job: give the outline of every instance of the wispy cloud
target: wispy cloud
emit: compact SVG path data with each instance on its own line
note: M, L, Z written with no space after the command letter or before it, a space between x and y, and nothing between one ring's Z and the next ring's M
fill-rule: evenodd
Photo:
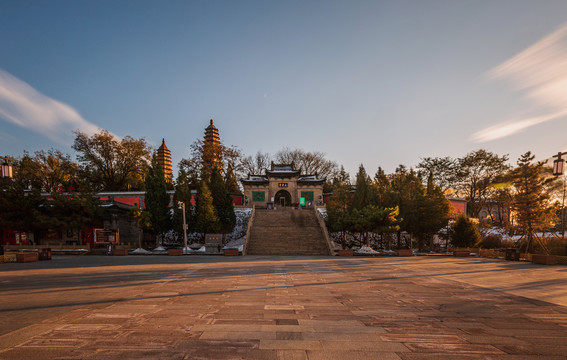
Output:
M541 123L562 117L567 115L567 23L555 31L497 67L488 73L489 79L506 79L512 84L515 90L524 92L526 97L531 101L534 108L545 109L546 113L533 117L508 121L488 127L472 135L472 140L478 142L490 141L509 136ZM525 109L528 113L534 109Z
M28 84L8 73L0 69L0 118L17 125L42 134L47 137L56 142L64 144L68 143L73 130L79 129L84 132L91 134L97 131L98 127L86 120L72 107L66 104L51 98L39 92Z

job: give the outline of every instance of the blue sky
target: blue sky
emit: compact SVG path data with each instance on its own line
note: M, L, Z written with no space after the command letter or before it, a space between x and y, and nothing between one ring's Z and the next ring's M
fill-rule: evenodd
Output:
M542 160L567 147L567 2L546 0L452 1L51 1L4 0L0 2L0 155L15 155L53 147L72 154L73 130L93 131L102 127L119 136L143 137L156 148L164 137L176 163L189 154L189 144L201 136L212 117L225 144L238 146L248 156L260 151L273 154L284 146L323 152L354 174L361 162L372 175L380 165L389 173L399 164L415 166L423 156L460 156L480 148L511 156L512 162L529 149Z

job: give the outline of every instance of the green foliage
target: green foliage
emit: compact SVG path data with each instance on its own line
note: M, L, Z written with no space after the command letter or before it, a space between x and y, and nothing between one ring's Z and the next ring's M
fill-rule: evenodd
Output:
M545 230L552 226L555 210L551 205L548 193L545 186L547 181L542 175L544 163L542 162L533 163L534 157L531 152L527 152L518 159L517 166L512 172L512 177L515 190L512 203L512 207L515 212L517 225L524 230L528 237L528 252L533 244L534 232Z
M221 175L218 169L214 169L211 175L209 188L212 196L214 208L219 220L220 225L219 229L221 233L231 233L236 223L236 216L234 212L233 202L231 196L227 193L225 185Z
M367 174L362 164L359 166L359 170L356 176L356 187L352 201L352 208L355 209L361 210L367 206L375 202L375 197L374 190L371 186L371 179Z
M463 247L463 248L476 246L482 242L482 236L479 231L477 226L466 216L459 216L456 221L453 227L452 232L452 243L454 247Z
M232 164L229 164L227 168L225 179L225 187L227 192L230 193L239 193L240 191L236 177L233 169Z
M100 225L103 218L103 210L100 206L100 202L97 196L84 190L81 194L76 193L72 194L68 194L57 192L51 193L51 200L46 202L47 212L50 217L44 217L44 224L51 230L61 232L69 229L73 229L78 231L82 230L85 226L91 226Z
M14 180L26 188L37 188L43 191L52 192L59 186L66 188L70 186L77 186L77 171L78 165L71 161L70 156L55 149L51 149L47 151L42 150L34 152L34 157L25 152L22 158L14 162Z
M97 190L114 191L119 191L137 189L142 189L144 185L144 179L150 159L150 150L144 139L135 139L129 136L119 139L106 130L102 130L90 136L80 131L76 131L76 136L72 148L77 151L77 159L81 166L80 170L83 177Z
M197 198L196 211L196 230L204 234L211 233L216 233L220 230L221 226L213 204L213 198L206 182L202 180Z
M331 232L341 232L341 244L344 250L346 247L346 232L349 228L349 211L351 200L351 187L349 182L348 175L344 170L344 168L341 168L341 176L337 177L333 181L333 194L327 205L327 215L326 224Z
M45 200L41 196L39 189L33 189L32 191L26 192L21 184L5 179L0 179L3 185L0 191L0 228L9 228L16 231L23 232L34 232L36 235L46 229L47 216L45 213Z
M170 197L167 193L167 186L162 169L158 161L156 153L154 153L151 165L148 171L145 182L146 191L145 200L145 208L149 213L150 222L149 231L155 235L162 235L169 231L172 226L169 207L170 201Z
M502 237L501 235L493 234L488 234L483 239L481 244L483 248L491 249L500 248L502 245Z
M174 201L174 205L173 226L178 234L183 234L183 210L178 208L178 202L182 201L185 205L185 212L186 222L188 226L188 230L191 232L197 231L195 227L195 213L196 215L195 207L191 203L192 196L191 191L193 189L197 190L199 183L197 179L193 179L188 176L183 169L180 169L175 186Z

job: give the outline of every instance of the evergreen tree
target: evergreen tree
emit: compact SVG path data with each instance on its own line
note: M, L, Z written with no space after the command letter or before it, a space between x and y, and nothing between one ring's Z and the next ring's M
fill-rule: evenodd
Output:
M215 168L211 175L209 188L212 196L214 208L219 220L220 226L219 232L226 233L231 233L236 223L236 218L233 205L232 197L227 193L225 185L219 170Z
M226 175L225 180L225 187L227 192L230 193L239 193L240 191L238 184L232 165L229 163L227 167Z
M374 191L370 185L371 181L365 170L362 164L359 166L359 170L356 176L356 187L353 198L352 203L352 208L355 209L361 210L365 207L373 203L375 199Z
M516 214L516 220L519 227L522 228L527 236L527 241L528 253L533 250L534 233L537 231L542 231L550 227L553 219L553 209L550 203L548 194L545 187L546 181L542 175L543 162L532 163L535 157L531 152L527 152L518 159L517 166L512 172L513 183L515 188L515 193L513 197L512 207Z
M333 181L333 193L327 205L327 216L326 223L331 232L341 232L341 245L344 250L346 247L346 232L350 227L349 209L352 198L351 187L348 175L341 166L342 176L336 177Z
M167 185L160 165L156 153L153 154L151 165L145 180L146 193L145 198L145 208L150 214L150 232L158 237L163 235L170 230L172 225L171 220L169 207L170 201L170 197L167 193Z
M482 236L479 231L477 226L467 217L461 214L457 219L453 227L452 232L452 243L454 247L471 247L480 244L482 241Z
M391 193L391 186L390 181L381 167L379 167L375 175L373 184L374 190L376 194L377 203L382 206L387 207L392 204Z
M433 236L448 224L450 207L449 202L444 195L440 187L435 185L433 175L431 172L427 182L426 192L423 197L419 197L422 202L420 206L420 222L416 235L419 241L418 245L421 250L426 240L430 240L430 250L433 250Z
M401 231L405 231L411 234L415 234L419 233L420 220L425 193L425 190L422 183L413 171L409 170L401 164L396 170L392 177L391 185L391 189L388 196L391 198L390 206L397 206L399 210L400 229L397 234L398 238L398 248L401 248Z
M34 239L39 239L41 234L48 228L48 219L45 213L46 212L45 199L42 198L39 188L35 188L30 192L26 192L21 184L15 181L0 178L0 182L2 186L0 189L0 229L7 228L20 232L34 232Z
M202 179L197 198L196 211L196 230L204 234L211 233L217 233L220 229L220 223L213 204L213 197L206 182Z
M178 234L183 234L183 218L182 209L179 209L178 203L182 201L185 205L185 217L189 232L195 232L195 206L191 203L192 198L191 189L197 189L199 183L186 174L185 169L180 169L178 174L177 180L175 184L174 203L173 226Z

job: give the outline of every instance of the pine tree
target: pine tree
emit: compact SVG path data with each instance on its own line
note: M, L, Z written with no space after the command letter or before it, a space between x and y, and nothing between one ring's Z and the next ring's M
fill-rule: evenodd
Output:
M349 209L352 198L350 181L348 179L348 174L344 173L347 176L340 176L334 179L333 184L333 193L327 205L327 216L326 223L331 232L341 232L341 245L344 250L346 247L346 232L350 227ZM341 168L341 172L344 172L344 168Z
M481 243L482 239L482 236L479 231L477 226L467 217L461 214L457 219L453 227L452 232L452 242L453 246L458 247L471 247Z
M170 201L170 197L167 193L167 185L156 153L153 154L151 165L145 180L146 193L145 198L145 208L150 214L150 233L156 236L156 240L170 230L172 225L171 220L169 207Z
M213 204L220 223L220 227L219 231L226 234L232 232L233 229L236 223L236 216L235 216L233 204L231 196L227 193L225 185L219 170L215 168L211 175L209 188L213 199Z
M196 211L196 230L204 234L211 233L217 233L220 228L220 223L213 204L213 197L206 182L202 179L197 198Z
M186 172L180 168L175 186L174 201L174 206L173 225L178 234L183 234L183 218L182 209L179 209L178 202L183 202L185 205L185 217L189 232L195 232L195 208L191 202L192 198L191 190L198 188L195 185L195 180L188 176Z
M516 168L512 170L512 177L515 190L512 203L512 208L516 215L516 221L519 227L522 228L527 236L527 242L528 252L533 251L534 232L542 231L551 226L553 218L553 211L549 199L549 195L545 188L546 181L542 175L543 162L532 163L535 157L530 151L521 156L518 160Z
M365 207L373 203L373 200L375 200L374 191L370 185L371 181L365 170L362 164L359 166L359 170L356 176L356 187L352 202L352 208L355 209L361 210Z
M419 205L420 211L420 220L418 230L416 234L419 240L419 247L422 248L425 240L430 240L430 250L433 250L433 237L438 231L447 226L449 219L449 204L440 187L435 184L433 176L431 172L428 178L426 190L424 196L420 198L421 204Z
M383 169L379 167L375 175L373 184L372 184L375 190L376 195L378 204L385 207L390 206L392 202L391 195L391 186L390 182Z
M227 192L230 193L239 193L240 191L234 171L232 164L228 164L226 173L225 182L225 187Z

